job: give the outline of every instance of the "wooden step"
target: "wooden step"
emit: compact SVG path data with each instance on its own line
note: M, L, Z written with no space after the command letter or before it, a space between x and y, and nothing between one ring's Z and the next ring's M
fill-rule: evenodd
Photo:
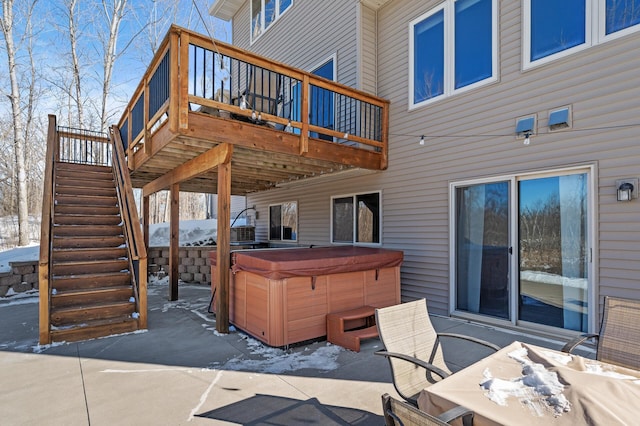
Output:
M87 195L73 195L55 194L55 202L57 206L64 205L70 205L93 206L117 206L118 202L117 197L111 196Z
M84 323L82 327L58 328L51 329L51 340L54 342L73 342L119 334L133 332L139 329L138 320L131 318L96 321L88 321Z
M93 215L120 215L120 209L118 205L92 205L88 206L74 205L54 205L54 216L61 214Z
M74 195L78 196L82 195L87 196L117 197L117 193L113 182L110 183L110 186L102 187L90 185L91 182L82 182L87 185L66 185L56 184L55 193L59 195L61 194L68 195Z
M80 325L89 321L98 320L114 319L119 320L127 320L135 310L136 303L127 301L123 302L107 302L83 306L79 306L59 308L51 308L51 324L57 327L72 326Z
M56 214L54 217L54 225L81 225L85 226L90 225L90 226L105 225L122 225L122 218L118 215L93 215L71 214Z
M80 289L100 288L126 286L131 284L131 276L129 272L116 272L114 273L92 274L85 274L77 276L61 276L53 277L51 288L56 290L56 292Z
M112 273L129 270L129 261L126 259L114 259L112 260L103 260L68 262L54 262L51 266L51 271L54 276L81 275L86 274Z
M53 237L53 249L72 248L90 248L113 247L119 247L125 243L125 239L124 236L113 236L96 238L96 237Z
M89 179L79 179L74 176L64 176L56 175L55 179L56 185L69 186L91 187L98 188L114 188L115 184L113 178L109 177Z
M113 175L113 168L109 166L99 166L84 164L59 162L55 166L55 170L56 176L73 177L88 177L97 178Z
M52 262L77 261L102 260L125 258L129 255L126 247L116 247L114 248L88 248L66 249L54 249L52 252Z
M89 236L96 237L102 237L107 236L107 237L123 235L123 231L122 226L116 225L95 225L91 226L77 225L60 225L53 228L54 237L76 237L74 236L83 237Z
M339 345L356 352L360 352L360 339L373 338L378 336L377 326L375 324L375 308L371 306L364 306L341 312L329 313L326 318L327 324L327 340L334 344ZM363 323L365 327L361 327Z
M134 292L132 286L120 286L116 287L106 287L85 289L58 291L51 296L51 306L53 309L67 307L80 307L109 302L117 302L130 301L130 298L134 296Z

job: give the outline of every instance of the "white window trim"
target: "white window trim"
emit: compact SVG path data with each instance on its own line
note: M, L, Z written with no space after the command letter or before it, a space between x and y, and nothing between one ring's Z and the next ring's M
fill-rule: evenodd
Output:
M253 3L251 0L249 3L249 22L250 44L253 44L255 42L275 24L280 18L284 14L292 8L295 0L292 0L290 6L281 13L280 12L280 0L275 0L276 2L275 8L276 12L276 16L269 26L270 27L265 28L265 21L264 4L265 0L260 0L262 8L261 7L260 24L261 30L259 35L254 36L253 31Z
M523 71L537 67L557 60L600 44L640 31L640 23L613 33L606 35L606 0L585 0L585 42L581 44L534 61L530 61L531 47L531 30L530 26L531 18L531 0L523 0L522 5L523 10L522 15L522 67Z
M431 9L409 23L409 84L408 109L413 110L438 101L494 82L498 80L498 11L497 0L492 0L492 75L487 78L455 90L455 58L453 45L455 32L455 12L454 5L457 0L446 0L442 4ZM414 26L419 23L443 9L444 10L444 87L444 93L418 103L414 103L413 100L415 77L414 72L414 50L415 45L414 34Z
M588 173L589 179L587 183L588 192L587 207L590 215L588 226L589 233L588 246L591 252L591 260L588 267L589 287L587 297L589 306L588 311L588 329L590 333L597 329L599 281L596 272L599 267L598 255L597 220L598 215L596 199L596 195L598 177L596 164L589 163L578 165L488 177L449 182L449 314L472 319L477 319L500 325L508 324L525 329L539 329L553 333L557 328L518 320L516 313L517 302L513 296L509 302L509 307L512 318L508 320L493 318L488 318L482 315L458 311L455 310L456 294L456 271L454 267L456 260L456 196L455 192L458 187L502 181L508 181L510 186L509 190L510 202L510 222L509 227L511 247L517 247L518 225L516 220L511 220L517 214L517 182L529 178L540 178L548 176L556 176L560 174ZM517 255L512 255L510 261L511 271L518 271ZM510 282L510 293L516 285ZM511 280L518 279L512 276Z
M298 243L299 225L299 215L298 208L299 206L298 201L284 201L279 203L273 203L268 205L267 232L268 241L283 243ZM282 205L287 203L291 203L296 205L296 235L295 239L283 239L282 234L283 234L282 215ZM280 239L271 239L271 207L280 205L281 211L281 222L280 220L281 235Z
M383 214L383 209L382 190L375 190L373 191L367 191L331 196L329 209L330 209L330 230L329 243L335 245L351 245L375 247L382 246ZM377 243L370 243L358 242L356 241L357 235L357 202L356 197L359 195L364 195L366 194L378 194L379 200L379 231L380 241ZM334 242L334 232L333 207L334 199L341 198L351 197L353 201L354 209L352 220L354 225L353 227L352 242Z

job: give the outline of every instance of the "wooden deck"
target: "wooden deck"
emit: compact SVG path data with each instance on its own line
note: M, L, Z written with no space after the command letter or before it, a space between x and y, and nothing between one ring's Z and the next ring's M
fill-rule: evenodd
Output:
M215 159L224 153L231 155L231 194L241 195L274 187L278 184L354 168L384 170L387 164L388 101L268 59L175 26L170 30L121 119L119 125L126 148L133 187L143 187L146 195L179 182L181 191L216 193L218 177ZM226 144L232 145L232 154L227 152Z
M217 264L218 300L216 327L219 332L228 332L229 308L230 197L268 189L280 184L354 168L384 170L387 166L388 140L388 101L178 27L172 26L132 98L114 132L114 138L125 147L132 186L142 188L144 234L148 246L149 195L168 188L171 192L171 238L169 252L170 300L178 299L178 233L180 191L218 194Z

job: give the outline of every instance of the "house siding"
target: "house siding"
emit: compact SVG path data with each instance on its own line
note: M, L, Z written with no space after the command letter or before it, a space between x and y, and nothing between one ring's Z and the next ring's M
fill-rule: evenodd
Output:
M498 81L409 111L408 105L409 23L435 6L441 1L393 0L376 11L377 45L376 94L390 100L389 168L385 171L358 176L346 174L298 187L293 186L251 195L248 204L264 205L274 202L298 200L300 244L328 244L330 228L330 195L382 190L383 246L405 251L402 273L402 300L426 297L432 313L448 315L450 294L449 235L449 186L451 182L556 169L579 165L594 166L594 238L593 255L595 270L593 281L596 297L610 295L640 299L640 199L626 203L616 202L615 179L640 176L639 118L640 114L640 32L600 44L539 67L522 71L522 2L498 2L499 13ZM354 53L357 36L345 28L345 16L353 16L350 2L337 2L325 10L314 2L296 1L290 15L281 22L293 31L285 38L271 30L250 48L304 68L315 63L331 51ZM547 121L549 111L565 105L572 106L572 129L549 132ZM537 115L537 131L528 147L515 138L515 121L519 116ZM315 33L309 20L331 22L331 37ZM350 70L345 61L354 57L338 55L341 69ZM259 236L266 237L266 221L258 221ZM424 147L417 144L421 134L427 136ZM354 85L356 79L347 77L343 82ZM363 67L370 62L362 56ZM275 45L268 49L262 43Z
M295 0L292 6L256 40L252 44L250 38L250 7L248 1L243 5L233 19L233 44L259 54L307 71L311 71L335 55L337 59L337 81L355 88L357 83L357 67L356 54L358 47L356 34L358 27L356 23L358 2L354 0L328 0L323 1L307 0Z

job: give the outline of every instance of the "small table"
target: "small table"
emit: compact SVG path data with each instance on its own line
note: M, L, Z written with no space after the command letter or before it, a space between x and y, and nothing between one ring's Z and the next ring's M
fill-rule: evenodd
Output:
M633 370L520 342L515 342L510 345L422 391L417 402L420 409L434 415L438 415L458 405L463 405L474 412L474 425L579 425L588 423L608 425L639 424L640 418L640 371ZM538 392L546 392L549 396L542 395ZM554 373L557 381L553 381Z

